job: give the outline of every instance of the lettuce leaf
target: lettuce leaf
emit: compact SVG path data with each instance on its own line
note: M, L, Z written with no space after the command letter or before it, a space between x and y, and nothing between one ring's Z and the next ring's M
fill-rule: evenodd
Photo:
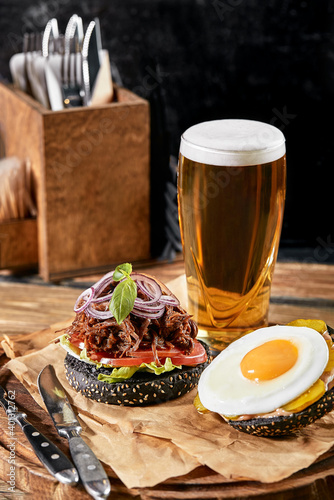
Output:
M79 358L81 349L76 346L73 345L69 340L69 335L67 334L63 334L59 339L60 345L67 351L71 353L76 355L77 358L78 356Z
M183 367L180 365L174 365L170 358L166 358L164 365L158 367L155 362L149 363L143 363L138 366L130 366L124 367L114 368L110 375L102 374L98 374L98 380L103 381L107 383L111 383L120 382L128 379L132 377L137 371L154 373L155 375L159 375L163 373L171 371L175 369L180 369Z
M92 361L87 355L87 351L85 347L84 349L81 350L80 355L80 360L82 360L90 364L95 364L97 368L102 368L100 367L104 366L103 364L96 361ZM105 365L109 367L111 365Z
M157 366L155 362L149 363L150 364L144 363L139 366L142 368L142 371L147 371L153 373L157 375L174 370L175 368L182 369L182 365L174 365L171 360L171 358L166 358L164 365L160 366Z
M140 367L138 366L128 366L124 367L114 368L110 375L108 375L100 373L98 376L98 380L108 383L112 383L119 382L126 380L132 377L132 375L138 371Z

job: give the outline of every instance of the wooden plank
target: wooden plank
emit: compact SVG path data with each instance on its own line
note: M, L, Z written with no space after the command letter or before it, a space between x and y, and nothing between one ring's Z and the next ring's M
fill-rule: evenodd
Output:
M140 496L143 500L164 499L219 499L248 498L266 500L320 499L327 500L332 499L334 468L334 452L330 452L310 467L279 483L263 484L257 482L228 480L205 467L201 467L186 476L171 479L152 488L127 490L109 468L107 470L112 482L112 493L114 498L129 499ZM35 277L36 283L15 283L8 281L0 281L0 332L15 335L38 330L48 326L52 323L65 320L73 315L73 304L81 290L100 275L80 278L69 282L73 287L42 284ZM283 323L301 317L318 317L334 325L334 312L331 303L334 266L278 263L276 267L273 286L273 295L270 310L270 321L274 323ZM17 489L24 491L27 498L37 497L41 499L57 498L60 500L88 498L82 488L71 488L60 485L41 467L22 435L21 446L17 449L18 457ZM17 403L26 409L29 418L51 438L59 439L50 422L48 416L33 400L12 374L2 370L0 381L10 387L16 389L18 397ZM153 263L135 266L137 270L147 272L166 282L175 278L183 273L183 261L179 259L171 264ZM0 477L5 478L8 451L6 447L5 426L2 424L0 432ZM66 443L58 441L64 452L68 452ZM318 306L322 299L329 307ZM6 483L0 483L0 488L5 487Z
M111 498L116 498L120 500L139 498L143 500L166 499L192 500L197 499L220 499L231 500L237 498L243 499L250 498L254 500L301 500L306 498L310 500L332 500L334 465L334 452L332 451L319 458L315 464L279 482L266 484L253 481L237 481L225 478L206 467L200 467L185 476L175 477L149 488L141 488L127 489L108 466L103 464L111 482ZM17 438L15 452L16 456L15 487L28 495L23 498L38 498L38 500L48 500L53 497L62 500L86 500L90 498L81 485L75 487L65 486L57 482L38 461L21 430L18 427L15 431ZM4 369L0 372L0 383L9 389L15 391L17 405L25 410L30 421L59 446L62 451L69 456L67 441L59 437L48 414L35 402L26 390L8 370ZM6 432L6 416L0 409L0 478L4 481L8 473L9 438ZM6 488L6 482L2 483Z
M0 83L1 128L4 132L4 139L7 156L14 155L21 159L30 158L37 192L39 260L40 273L45 281L61 279L66 276L80 275L84 272L98 271L121 260L141 260L150 258L150 180L149 147L150 127L148 102L124 89L118 89L119 101L102 106L68 109L56 112L48 111L20 92Z
M334 300L334 265L299 262L278 262L275 267L272 286L272 296L312 298L318 298Z
M45 194L42 164L43 166L43 154L42 141L43 135L41 118L44 108L39 103L22 92L18 91L13 92L12 88L0 83L0 119L4 137L6 157L15 156L22 160L29 159L31 164L34 187L36 192L38 211L42 214L42 208L45 204L45 200L43 196ZM38 217L38 255L40 260L44 250L41 245L45 230L45 226L43 217Z
M46 213L47 231L45 244L48 250L47 262L41 262L41 273L44 279L58 279L80 273L85 269L99 269L121 260L138 260L150 257L149 193L149 112L147 102L139 98L126 101L124 96L124 101L107 106L92 108L77 108L71 112L44 115Z
M24 219L20 220L16 220L0 223L0 269L14 269L33 268L37 269L38 263L37 220L35 219Z
M27 333L47 327L54 323L72 317L74 301L82 290L101 277L101 275L93 275L74 279L68 282L69 286L42 285L40 281L33 283L15 283L6 281L0 282L0 334L8 333L12 334ZM318 299L329 300L334 297L334 266L326 265L321 266L304 264L277 263L272 290L272 300L269 319L273 323L284 323L300 317L311 317L323 319L330 325L334 325L334 308L327 302L321 303ZM178 277L184 272L183 260L179 259L174 262L165 264L154 262L145 265L141 264L135 266L136 270L150 273L165 283ZM300 286L294 285L301 274ZM300 300L291 302L291 298ZM309 279L303 279L306 275ZM277 302L278 297L281 302Z
M63 321L73 316L73 305L81 290L66 287L48 286L44 286L28 284L0 282L0 334L16 335L17 334L29 333L40 330L60 321Z

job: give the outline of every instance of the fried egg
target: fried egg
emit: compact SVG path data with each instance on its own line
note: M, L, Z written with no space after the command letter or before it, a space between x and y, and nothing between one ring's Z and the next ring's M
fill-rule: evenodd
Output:
M228 416L265 413L271 412L293 400L312 386L322 374L327 364L329 356L328 348L325 340L321 334L309 327L285 326L278 325L260 329L248 334L231 344L215 358L211 364L204 370L199 381L198 392L201 403L209 410Z

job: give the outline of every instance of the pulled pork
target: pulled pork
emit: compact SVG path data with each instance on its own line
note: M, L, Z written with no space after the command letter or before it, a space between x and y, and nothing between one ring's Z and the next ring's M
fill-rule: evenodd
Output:
M194 340L197 334L197 325L186 312L180 307L166 305L164 315L158 319L147 319L131 314L119 325L114 318L103 320L96 319L87 315L83 312L77 314L71 326L64 332L84 343L88 356L94 352L105 351L116 357L129 356L138 349L152 349L156 363L160 365L157 353L157 348L167 348L176 347L186 354L190 353L194 346Z

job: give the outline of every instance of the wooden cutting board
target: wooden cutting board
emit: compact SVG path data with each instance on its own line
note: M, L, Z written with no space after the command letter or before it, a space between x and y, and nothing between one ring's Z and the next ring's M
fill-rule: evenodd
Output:
M307 469L303 470L284 480L275 483L267 484L251 481L238 481L228 480L206 467L200 467L185 476L170 479L154 487L128 490L108 466L103 463L111 482L111 499L129 499L140 498L144 500L163 499L225 499L248 498L265 500L316 499L329 500L333 498L334 478L334 450L319 458L317 462ZM18 425L15 429L15 491L24 493L21 498L28 499L49 500L53 499L62 500L87 500L91 498L80 484L75 487L65 486L57 482L40 463ZM38 428L41 432L54 441L63 452L70 458L67 441L59 437L48 414L39 406L12 373L4 367L0 373L0 383L9 390L15 391L15 400L19 408L26 412L28 420ZM6 478L9 471L9 451L8 447L11 439L8 435L8 424L7 417L1 408L0 413L0 474L2 478ZM8 489L10 485L5 481L0 484L0 498L14 498Z
M108 466L105 466L111 481L112 492L109 498L118 499L141 499L145 500L162 499L241 499L248 498L266 500L329 500L333 499L334 483L334 450L319 458L315 464L280 482L268 484L251 481L231 481L217 474L206 467L200 467L185 476L170 479L154 487L128 490ZM330 325L334 326L334 267L327 265L299 263L277 263L272 290L272 301L270 311L270 321L274 323L282 323L303 317L324 319ZM80 290L85 288L89 279L81 279L73 282L74 288L63 286L41 286L40 280L25 283L0 282L0 335L5 334L10 336L37 331L54 323L71 317L74 302ZM24 493L16 498L27 500L86 500L90 498L81 485L74 487L65 486L59 483L49 474L36 457L24 435L17 425L16 435L17 439L15 450L15 491ZM38 406L18 380L4 367L0 372L0 383L8 389L16 390L16 404L26 412L29 420L60 447L65 454L69 455L67 441L59 437L48 414ZM6 481L8 471L9 439L7 434L8 424L4 411L0 408L0 478L0 499L13 499L13 494L7 491L9 486ZM164 266L160 264L144 270L167 282L183 273L183 262L176 262L172 265ZM6 361L4 354L0 359L0 365Z

